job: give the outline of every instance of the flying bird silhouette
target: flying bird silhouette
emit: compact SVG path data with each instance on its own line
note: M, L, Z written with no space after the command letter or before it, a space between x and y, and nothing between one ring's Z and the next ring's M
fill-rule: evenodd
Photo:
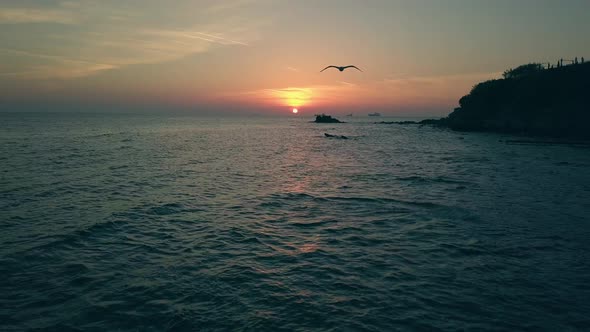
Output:
M335 68L342 72L346 69L349 68L354 68L362 72L359 68L353 65L343 66L337 66L332 65L328 66L319 72L322 72L329 68Z

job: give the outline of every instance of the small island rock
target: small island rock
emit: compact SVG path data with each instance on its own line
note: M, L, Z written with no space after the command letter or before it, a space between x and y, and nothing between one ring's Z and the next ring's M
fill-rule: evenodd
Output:
M332 116L324 114L320 114L316 115L315 123L342 123L342 121L332 117Z

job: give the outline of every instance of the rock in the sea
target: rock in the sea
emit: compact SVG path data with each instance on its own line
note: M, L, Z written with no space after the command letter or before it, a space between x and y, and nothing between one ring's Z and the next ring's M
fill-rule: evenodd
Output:
M343 135L334 135L326 133L324 133L325 137L332 138L344 139L348 139L348 137Z
M320 114L316 115L315 123L342 123L342 121L332 117L332 116L324 114Z

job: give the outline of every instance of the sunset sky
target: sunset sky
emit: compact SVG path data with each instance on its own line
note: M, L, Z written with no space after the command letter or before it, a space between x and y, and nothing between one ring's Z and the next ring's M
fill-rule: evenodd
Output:
M391 115L446 115L476 82L500 76L505 69L529 62L556 62L559 58L590 57L590 0L375 0L363 1L341 0L288 1L276 0L188 0L166 1L144 0L59 1L3 0L0 5L0 111L138 111L235 112L273 114L289 113L293 107L299 108L301 114L323 112L340 113L378 111ZM363 71L318 71L330 64L359 66Z

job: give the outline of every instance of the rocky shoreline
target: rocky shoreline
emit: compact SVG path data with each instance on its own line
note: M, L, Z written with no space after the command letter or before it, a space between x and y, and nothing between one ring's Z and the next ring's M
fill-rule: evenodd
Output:
M381 124L396 124L403 125L412 124L441 126L460 131L478 131L506 133L569 139L590 139L590 94L587 89L590 84L590 63L581 63L572 65L547 69L538 64L530 64L506 71L503 79L491 80L477 84L470 93L459 100L459 106L445 118L419 121L377 122Z

